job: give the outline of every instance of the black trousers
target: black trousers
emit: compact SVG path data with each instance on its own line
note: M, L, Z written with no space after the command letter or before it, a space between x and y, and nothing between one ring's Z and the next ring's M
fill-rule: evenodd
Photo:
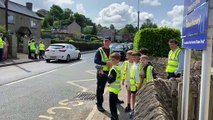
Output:
M181 74L177 74L177 75L174 73L167 73L167 79L174 78L178 78L182 75Z
M104 101L103 96L105 88L107 82L106 78L105 78L101 75L98 73L97 74L97 87L96 92L97 106L103 107L102 106L102 105ZM108 75L109 72L108 71L104 71L104 73Z
M28 46L28 58L31 59L31 53L30 46Z
M118 95L112 92L110 92L109 95L109 104L111 115L111 120L118 120L117 106L115 105L117 105Z
M44 50L40 50L39 53L39 59L42 59L44 54Z
M0 48L0 61L3 61L3 48Z

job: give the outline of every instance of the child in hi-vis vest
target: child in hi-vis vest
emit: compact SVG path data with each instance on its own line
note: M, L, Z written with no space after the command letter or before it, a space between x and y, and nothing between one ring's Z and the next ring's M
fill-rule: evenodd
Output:
M121 55L120 54L115 52L110 55L111 57L111 62L113 66L111 68L108 75L104 74L103 70L102 72L101 70L100 72L106 79L109 84L108 86L109 96L109 106L111 114L111 120L118 120L117 106L115 106L119 103L123 102L118 99L118 95L121 90L121 66L119 64L121 57Z
M142 55L138 52L134 52L132 53L133 59L133 64L130 69L130 83L131 99L132 101L131 102L132 104L131 105L132 110L130 113L130 117L131 119L134 115L135 100L137 91L140 89L142 83L140 75L140 73L142 69L142 65L140 61L140 56Z
M127 107L125 108L125 112L130 112L131 110L130 104L131 98L130 83L130 69L133 64L133 58L132 53L135 51L129 50L127 53L127 60L123 62L122 69L122 85L124 85L124 83L125 83L127 91Z
M145 55L142 55L141 57L141 61L144 67L143 68L140 74L141 75L141 79L144 86L145 85L154 79L156 79L156 75L157 75L153 66L150 61L149 57Z

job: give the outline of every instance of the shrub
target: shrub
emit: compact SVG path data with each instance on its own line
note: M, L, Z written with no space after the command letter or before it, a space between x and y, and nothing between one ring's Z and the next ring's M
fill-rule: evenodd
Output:
M65 39L66 43L67 41L68 43L73 41L71 37L66 37Z
M147 48L149 50L148 54L151 56L163 57L167 57L168 55L169 50L170 50L168 45L168 41L173 38L178 40L181 46L181 35L180 31L175 29L169 28L145 28L147 29L140 30L140 31L136 33L134 40L134 50L138 50L143 47Z
M97 49L102 45L101 42L83 42L81 41L77 42L79 41L74 41L68 42L64 40L53 40L51 41L52 45L54 43L69 43L73 45L79 49L80 51L95 50Z

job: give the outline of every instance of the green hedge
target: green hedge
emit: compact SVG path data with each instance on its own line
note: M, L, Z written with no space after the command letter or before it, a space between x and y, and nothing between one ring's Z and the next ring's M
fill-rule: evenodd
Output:
M170 50L168 45L168 41L171 39L176 39L178 40L180 45L181 45L181 34L179 30L170 28L145 28L147 29L140 30L140 31L136 33L134 40L134 50L138 50L143 47L148 49L149 51L148 55L149 54L151 56L163 57L167 57L168 55L169 50Z
M53 40L52 39L51 44L58 43L69 43L73 45L79 49L80 51L95 50L99 48L102 44L101 42L85 42L79 41L81 42L73 41L69 42L64 40Z

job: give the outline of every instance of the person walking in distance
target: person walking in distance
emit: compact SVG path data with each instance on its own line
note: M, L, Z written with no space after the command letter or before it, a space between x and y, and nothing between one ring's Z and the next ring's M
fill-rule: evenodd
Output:
M109 47L111 43L111 38L109 37L105 37L107 38L104 38L103 42L103 46L99 48L98 49L96 52L94 62L95 64L103 66L102 67L102 69L105 74L108 74L111 66L112 66L112 63L110 61L111 58L110 57L111 51ZM105 110L102 105L104 100L103 97L104 91L106 84L107 81L105 77L97 72L97 87L96 91L97 103L96 102L97 106L97 109L101 112L105 112Z
M169 46L171 50L170 51L168 55L168 63L166 68L167 76L168 74L167 78L169 79L173 77L175 78L180 77L183 70L184 60L184 56L183 52L178 46L178 41L175 39L171 39L169 42Z
M4 43L2 37L3 39L3 35L4 34L0 33L0 61L3 61L3 53Z
M45 48L45 46L42 41L41 43L40 41L39 46L39 58L40 60L43 59Z
M8 49L9 43L6 36L5 38L4 36L4 46L3 55L3 59L6 59L4 60L8 59Z

